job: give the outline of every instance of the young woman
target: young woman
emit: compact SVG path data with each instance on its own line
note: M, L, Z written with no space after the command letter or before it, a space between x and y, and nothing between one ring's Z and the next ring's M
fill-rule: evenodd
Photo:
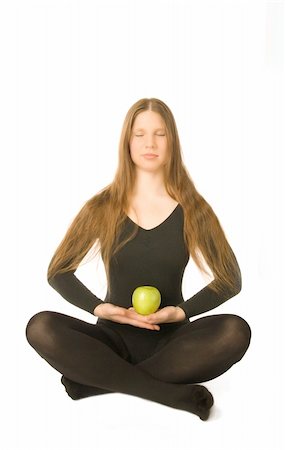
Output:
M50 285L66 300L97 317L97 323L89 323L64 314L52 311L40 311L31 318L26 327L26 336L29 343L41 357L62 374L61 380L69 396L74 399L114 392L118 392L136 396L195 414L202 420L207 420L214 402L212 394L204 386L197 384L220 376L243 357L250 343L252 329L244 319L234 314L207 315L195 320L189 319L214 308L241 292L241 272L235 256L227 240L219 221L212 208L198 192L182 161L179 138L174 117L167 104L156 98L145 98L136 102L128 111L123 124L119 147L119 164L113 182L87 201L72 222L49 264L47 277ZM74 274L83 258L97 246L105 266L108 290L104 301L92 293ZM190 255L201 271L208 274L202 261L201 255L212 272L214 279L194 296L184 301L181 290L183 274ZM139 286L154 286L161 292L161 306L155 313L144 315L137 313L132 306L132 293Z

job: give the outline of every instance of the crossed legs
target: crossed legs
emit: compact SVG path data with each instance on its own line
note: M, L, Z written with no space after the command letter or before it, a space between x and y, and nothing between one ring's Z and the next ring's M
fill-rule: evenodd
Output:
M136 365L154 377L167 382L176 383L199 383L208 381L226 372L229 368L243 357L249 346L251 337L251 330L247 322L239 316L230 314L221 314L217 315L205 316L183 326L179 329L171 336L171 340L160 350L152 356Z
M211 393L203 386L192 384L214 378L227 370L244 355L249 345L251 333L248 324L238 316L224 314L204 317L183 326L174 332L170 340L152 356L135 365L125 359L113 348L100 327L60 313L49 311L44 311L34 315L29 321L26 328L26 337L31 346L53 367L65 377L88 391L86 396L109 392L121 392L161 403L171 407L188 411L197 415L203 420L207 420L213 401Z

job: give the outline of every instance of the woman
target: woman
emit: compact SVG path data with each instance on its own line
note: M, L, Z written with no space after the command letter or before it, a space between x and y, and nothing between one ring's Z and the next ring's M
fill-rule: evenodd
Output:
M113 182L87 201L71 224L50 262L47 276L49 284L66 300L98 317L96 325L53 311L42 311L31 317L26 328L26 337L31 346L53 367L62 374L61 380L69 396L74 399L112 392L119 392L136 396L196 414L202 420L207 420L214 402L212 394L204 386L197 384L218 377L243 357L250 343L251 330L244 318L231 314L208 315L190 322L190 318L215 308L241 291L241 273L235 256L227 240L217 217L210 206L197 191L182 161L178 134L174 117L165 103L155 98L145 98L136 102L129 110L124 121L119 148L119 165ZM108 288L104 301L92 293L74 274L83 258L95 245L99 245L106 272ZM184 271L190 255L202 272L207 273L202 261L201 255L211 270L215 279L185 302L182 296L181 285ZM137 286L155 286L161 293L160 309L151 315L138 314L132 306L132 294Z

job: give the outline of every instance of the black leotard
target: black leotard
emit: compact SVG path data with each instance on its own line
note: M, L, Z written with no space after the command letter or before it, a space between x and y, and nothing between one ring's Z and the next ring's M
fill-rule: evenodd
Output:
M36 314L30 319L26 327L26 335L29 343L51 366L64 375L67 392L73 399L110 392L120 392L134 395L198 414L204 421L208 417L213 398L204 386L189 386L191 384L210 380L220 375L241 359L249 345L251 333L250 327L243 318L230 314L218 314L199 318L190 322L189 318L215 307L234 295L230 292L223 296L216 295L207 286L185 302L181 293L181 283L185 267L189 259L189 255L183 239L183 209L179 203L169 216L159 225L149 230L140 227L137 236L112 257L110 270L112 291L107 293L104 301L128 308L132 305L131 299L133 291L137 286L152 285L158 288L161 294L161 308L170 305L178 305L186 312L186 318L180 322L160 323L159 331L100 318L93 324L55 311L43 311ZM94 308L104 302L95 295L71 272L55 275L49 282L63 297L71 303L93 314ZM134 228L134 223L127 215L121 237Z
M209 288L209 284L185 302L181 290L182 280L185 268L189 260L189 254L183 239L183 224L184 218L182 206L178 203L170 215L159 225L149 230L139 227L138 233L134 239L130 241L111 259L110 272L110 281L112 289L111 297L107 291L104 301L127 308L132 307L132 294L137 286L154 286L161 292L161 303L160 308L171 305L182 307L186 315L186 322L191 317L215 308L236 294L230 291L223 295L218 295ZM49 284L69 302L93 314L94 308L104 302L93 293L75 276L74 271L70 271L63 274L58 274L48 280ZM122 232L121 237L125 237L125 233L129 234L135 224L127 215L125 225ZM238 278L237 285L241 282Z

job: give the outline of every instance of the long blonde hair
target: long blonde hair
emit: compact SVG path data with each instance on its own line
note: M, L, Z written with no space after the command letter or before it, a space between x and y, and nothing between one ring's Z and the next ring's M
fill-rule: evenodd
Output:
M198 268L205 274L209 275L204 265L202 257L211 270L214 278L210 286L216 293L222 293L226 288L236 293L240 290L236 283L237 278L241 282L241 275L237 261L218 219L212 208L198 192L182 160L180 144L177 128L172 112L166 104L157 98L143 98L134 103L126 114L121 133L119 145L119 164L113 182L108 185L87 201L73 220L66 233L56 250L48 267L47 279L51 278L57 274L69 271L75 271L87 253L93 248L95 256L100 249L106 272L108 292L111 292L109 267L111 257L136 235L138 228L134 223L134 232L119 243L117 240L126 219L126 213L129 209L129 201L135 182L135 174L134 165L130 155L129 144L134 120L139 113L149 110L159 113L164 120L168 145L170 156L165 167L165 186L168 194L182 206L184 214L184 239L189 252Z

